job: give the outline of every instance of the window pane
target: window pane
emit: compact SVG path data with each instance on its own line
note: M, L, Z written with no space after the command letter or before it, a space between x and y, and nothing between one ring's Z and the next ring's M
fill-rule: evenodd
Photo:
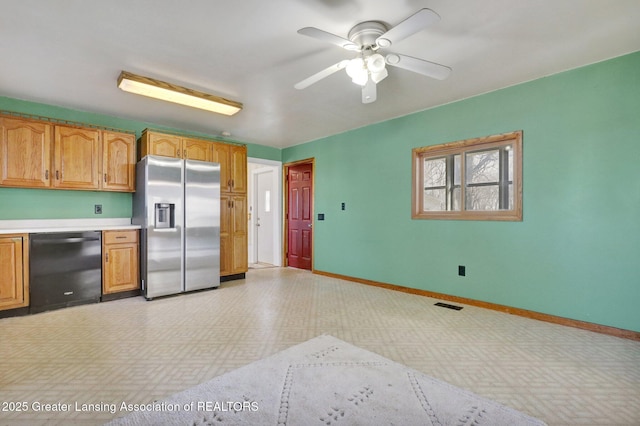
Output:
M485 186L472 186L466 188L466 210L483 211L499 210L499 189L498 185L487 185Z
M424 194L424 202L423 209L426 211L442 211L446 210L446 191L443 187L442 189L425 189Z
M508 186L509 200L509 204L508 208L509 210L513 210L514 208L514 201L513 188L513 184L509 184Z
M455 187L453 190L452 197L452 210L455 211L460 211L461 209L461 191L459 187Z
M513 149L511 145L509 145L506 149L508 153L508 180L513 183ZM510 197L511 201L512 197Z
M494 149L492 150L467 153L465 157L466 167L466 177L465 175L466 184L494 182L499 182L499 149Z
M461 180L461 156L460 154L456 154L455 156L454 154L454 185L459 186L460 186Z
M439 158L437 159L426 159L424 162L424 188L435 187L444 187L446 184L446 158Z

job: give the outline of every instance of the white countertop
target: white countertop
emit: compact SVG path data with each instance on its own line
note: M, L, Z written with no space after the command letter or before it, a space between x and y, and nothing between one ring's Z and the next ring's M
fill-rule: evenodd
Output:
M21 233L69 232L80 231L135 229L140 229L140 225L131 225L131 218L90 219L82 218L84 219L41 219L19 220L0 220L0 234Z

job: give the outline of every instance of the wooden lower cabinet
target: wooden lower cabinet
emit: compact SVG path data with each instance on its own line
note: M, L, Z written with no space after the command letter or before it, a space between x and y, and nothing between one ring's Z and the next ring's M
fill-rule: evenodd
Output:
M103 231L103 236L102 240L103 246L103 295L107 295L120 292L136 290L140 289L139 266L139 253L138 230L114 230L112 231Z
M247 199L246 195L238 196L227 194L221 194L221 212L220 235L220 274L223 276L245 273L248 269L248 258L247 235L248 226L247 205Z
M6 310L25 307L29 306L28 264L28 249L29 245L28 234L8 234L4 235L0 235L0 310Z

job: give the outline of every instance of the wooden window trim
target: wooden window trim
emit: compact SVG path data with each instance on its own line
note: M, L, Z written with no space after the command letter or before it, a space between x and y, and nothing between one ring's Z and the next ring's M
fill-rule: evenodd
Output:
M522 221L522 147L523 131L515 131L502 134L470 139L437 145L416 148L412 149L412 219L470 220L487 221ZM514 208L510 210L480 211L465 211L465 199L464 192L461 196L461 211L423 211L423 199L424 195L423 186L424 179L422 166L425 158L438 157L459 154L463 157L466 153L503 146L509 144L513 144L513 182ZM461 167L461 183L465 182L465 168Z

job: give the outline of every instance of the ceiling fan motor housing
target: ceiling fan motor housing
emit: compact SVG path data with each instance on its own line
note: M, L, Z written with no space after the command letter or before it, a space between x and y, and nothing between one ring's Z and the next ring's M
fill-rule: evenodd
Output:
M348 34L348 39L358 46L364 51L365 50L372 49L376 44L376 40L383 34L387 32L388 28L386 25L378 21L367 21L358 24L351 29Z

